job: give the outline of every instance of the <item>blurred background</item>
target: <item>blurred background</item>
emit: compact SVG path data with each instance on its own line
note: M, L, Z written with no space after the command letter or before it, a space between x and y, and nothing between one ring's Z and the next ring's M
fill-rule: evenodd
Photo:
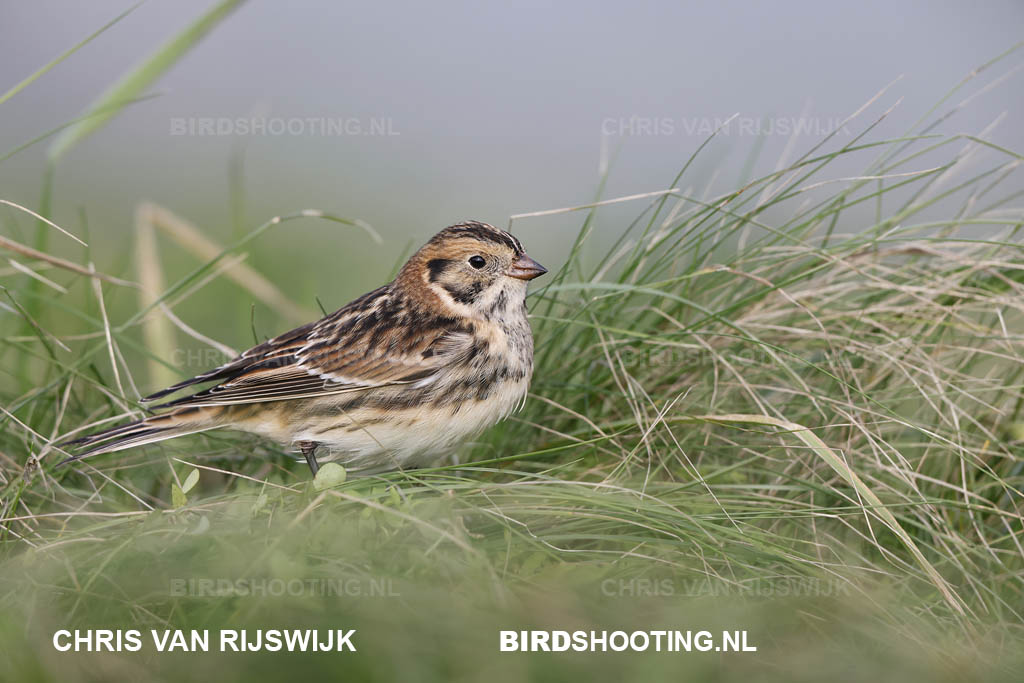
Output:
M131 274L126 242L131 239L134 207L145 199L166 206L224 244L274 215L310 207L369 222L386 238L382 247L346 227L314 221L288 223L260 238L248 261L308 308L317 296L330 309L387 279L396 262L440 227L468 217L505 225L512 214L593 202L607 170L604 198L663 189L712 131L732 115L738 115L703 152L679 185L700 196L733 190L743 181L802 155L888 84L900 80L835 140L842 144L899 102L871 138L899 136L969 73L1020 40L1024 8L1017 0L996 0L966 9L956 2L871 1L848 7L809 2L636 2L597 6L583 2L486 4L275 2L256 0L245 3L156 82L155 97L133 104L62 158L52 180L52 218L78 235L88 234L98 268ZM0 155L81 115L102 91L213 4L207 0L150 0L3 106ZM0 90L5 90L131 6L127 0L76 3L41 0L30 3L4 2L0 24ZM942 123L941 132L986 133L988 139L1012 149L1024 148L1024 129L1004 112L1020 112L1024 94L1019 75L1001 66L997 77L979 81L971 105ZM38 209L49 139L0 161L0 197ZM542 263L558 267L583 216L575 214L518 221L515 230ZM596 228L615 234L644 207L634 204L601 210ZM192 324L217 332L223 317L214 307L185 304L180 310ZM210 292L227 298L248 321L250 297L215 282ZM35 225L27 216L4 209L3 223L12 234L30 235ZM169 275L180 275L196 264L164 244ZM281 327L270 312L259 310L271 333Z
M665 674L716 677L720 655L686 659L637 657L494 658L495 628L706 624L758 633L759 656L732 660L732 680L981 680L991 666L1019 680L1021 654L998 658L1020 642L1020 547L1016 535L1021 469L1020 312L1019 243L1024 97L1020 53L974 73L1023 39L1024 5L1020 0L812 2L426 3L244 2L112 119L53 158L54 144L116 83L212 7L216 0L148 0L7 101L3 93L134 6L131 0L0 2L0 198L43 213L90 244L86 249L14 207L0 205L0 236L62 256L132 282L102 284L23 255L0 251L0 505L13 534L38 524L41 548L22 553L22 536L1 535L0 618L0 680L209 680L236 666L235 681L298 671L293 658L60 657L49 648L52 631L75 620L102 627L166 618L179 628L302 623L365 626L371 656L345 669L368 680L381 665L408 679L477 680L484 670L496 680L657 679ZM758 216L753 241L786 224L785 238L743 245L751 223L723 217L758 205L753 192L699 224L686 246L620 302L566 289L567 315L592 315L594 331L535 315L549 368L565 361L565 373L537 373L529 412L492 432L474 454L536 453L496 471L352 480L313 514L303 472L257 441L219 435L173 442L181 461L153 457L155 449L96 461L103 471L36 469L42 441L128 409L134 397L214 366L230 351L288 329L385 282L409 253L442 227L469 217L507 226L510 216L666 189L697 153L677 185L690 200L712 199L810 154L836 156L803 187ZM688 414L776 411L844 450L978 614L970 639L895 536L879 535L824 455L756 429L681 423L682 445L663 418L670 410ZM165 587L184 577L346 577L402 579L401 600L180 600ZM800 235L806 202L836 200L837 232L909 229L871 270L845 268L871 240L837 246L834 269L800 256ZM957 139L928 153L901 152L891 174L951 167L912 187L874 179L850 199L843 178L868 173L884 147L837 151L926 130L944 137L970 133L1010 152ZM196 268L273 217L307 208L369 222L383 237L379 245L357 227L310 218L275 224L244 247L248 284L196 274ZM551 271L563 266L586 212L516 219L512 230ZM594 264L649 204L641 200L600 208L582 260ZM947 229L1012 235L1007 243L920 259L913 241ZM663 595L628 581L714 576L731 585L768 585L765 594L724 596L679 582ZM603 355L624 326L653 335L622 347L643 399L625 391ZM774 593L774 581L792 576L850 581L855 593ZM136 217L140 204L174 212L151 252ZM594 438L582 451L551 447L596 426L624 439L620 454ZM216 464L185 504L174 493L192 459ZM797 282L807 298L766 297L761 274ZM417 519L466 539L447 550ZM337 673L337 659L304 661L323 678ZM139 315L179 281L165 311ZM765 340L733 334L746 316ZM136 491L162 510L142 519ZM679 347L680 353L658 354L661 331ZM949 206L928 204L963 182ZM665 448L645 464L639 443ZM737 270L698 271L702 263L726 263ZM690 329L709 352L690 353ZM731 358L738 383L717 368ZM92 509L141 517L90 517ZM272 282L283 297L259 297ZM651 313L656 304L678 332ZM221 465L255 481L219 474ZM918 191L912 212L899 203Z

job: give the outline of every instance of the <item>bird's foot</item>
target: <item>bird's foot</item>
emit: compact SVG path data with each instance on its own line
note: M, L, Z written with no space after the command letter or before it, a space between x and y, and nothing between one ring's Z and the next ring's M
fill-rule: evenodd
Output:
M319 465L316 459L315 451L319 444L318 442L310 441L298 441L296 443L303 455L314 477L317 473L319 469Z

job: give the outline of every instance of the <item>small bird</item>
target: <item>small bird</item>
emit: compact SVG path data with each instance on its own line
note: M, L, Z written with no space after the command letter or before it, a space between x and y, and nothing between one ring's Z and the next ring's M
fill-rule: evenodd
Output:
M393 281L360 297L335 312L251 348L225 364L142 399L148 403L185 389L213 383L197 392L152 407L161 413L66 443L83 450L63 462L219 428L255 433L300 450L314 475L319 469L318 450L324 461L335 460L354 470L367 472L427 466L458 444L500 420L524 403L533 369L533 340L525 303L528 282L548 271L527 255L515 236L485 223L469 221L442 229L409 259Z

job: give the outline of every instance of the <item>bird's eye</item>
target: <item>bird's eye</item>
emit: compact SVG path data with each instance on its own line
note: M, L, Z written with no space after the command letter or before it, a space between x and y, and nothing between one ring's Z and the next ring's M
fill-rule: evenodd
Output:
M485 259L479 255L475 255L470 257L468 261L471 266L476 269L480 269L484 267L486 263Z

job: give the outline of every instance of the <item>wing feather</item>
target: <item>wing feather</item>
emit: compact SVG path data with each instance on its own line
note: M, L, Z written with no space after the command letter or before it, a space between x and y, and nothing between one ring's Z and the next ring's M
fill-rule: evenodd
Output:
M297 328L246 351L228 363L150 396L146 400L160 398L190 386L212 382L216 384L191 395L160 404L156 408L245 404L301 398L310 398L366 390L384 386L428 381L437 372L464 357L472 348L472 335L454 319L441 317L417 320L412 325L402 317L409 306L385 287L366 295L319 321Z

